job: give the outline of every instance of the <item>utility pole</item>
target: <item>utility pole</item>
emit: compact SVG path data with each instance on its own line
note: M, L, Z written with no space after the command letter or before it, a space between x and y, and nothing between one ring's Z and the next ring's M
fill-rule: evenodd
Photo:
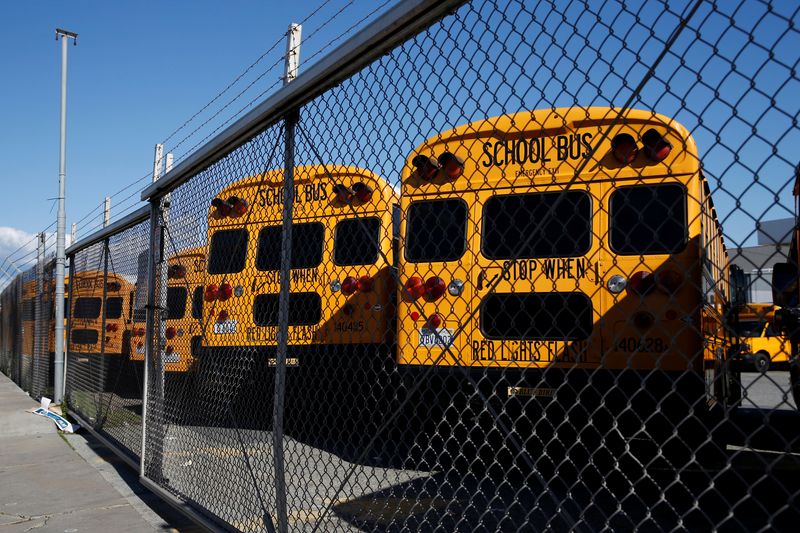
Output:
M65 200L66 154L66 101L67 79L67 46L70 38L77 44L77 33L56 28L56 41L61 40L61 99L60 122L59 189L57 223L55 287L55 314L54 395L54 400L57 405L63 400L65 375L64 368L64 281L65 259L65 233L66 229Z

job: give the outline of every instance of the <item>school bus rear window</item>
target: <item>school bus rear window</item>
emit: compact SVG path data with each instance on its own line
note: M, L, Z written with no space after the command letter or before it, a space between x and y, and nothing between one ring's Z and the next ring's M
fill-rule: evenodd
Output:
M106 318L111 319L118 319L122 317L122 297L111 297L106 299L106 303L105 310Z
M75 305L73 311L73 318L90 319L95 319L100 316L101 302L101 297L82 297L76 299Z
M457 260L462 256L466 248L467 205L464 201L457 199L419 201L411 204L408 211L408 219L406 231L406 245L405 258L411 262L440 262Z
M579 340L588 338L592 328L592 303L586 295L579 293L494 293L487 296L481 312L480 321L481 331L487 339L525 340Z
M316 268L322 261L324 234L324 226L320 223L313 223L292 224L291 269ZM256 269L263 271L272 271L280 269L281 251L281 226L269 226L263 228L259 234L258 249L256 261Z
M592 207L589 195L582 191L564 191L560 192L494 196L487 201L483 209L484 228L482 234L482 250L485 257L495 259L581 256L588 252L591 242Z
M248 236L246 229L232 229L230 230L221 230L214 233L211 239L207 269L209 274L214 274L237 273L242 271L244 267L246 259Z
M289 325L310 325L317 324L321 319L321 298L317 293L308 292L304 293L289 293L289 313L288 317ZM254 320L257 326L278 326L278 294L263 294L256 296L253 307Z
M86 329L76 329L71 331L70 336L70 342L74 344L96 344L98 340L98 331L93 329L92 330Z
M620 188L611 194L609 211L610 221L610 245L615 252L622 255L655 254L675 253L681 250L686 243L687 225L685 190L680 184L662 184L660 185L644 185Z
M191 313L193 319L201 319L202 317L204 290L202 286L198 286L194 291L192 299L192 309Z
M167 319L171 320L184 318L185 313L188 290L183 287L168 287L167 292Z
M366 218L342 220L336 225L334 233L334 262L338 265L344 266L361 265L369 265L375 263L378 257L379 234L380 228L380 219L373 217Z

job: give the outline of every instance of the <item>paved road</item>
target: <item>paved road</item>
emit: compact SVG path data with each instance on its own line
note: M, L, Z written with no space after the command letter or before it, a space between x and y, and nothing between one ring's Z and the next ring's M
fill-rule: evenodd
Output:
M742 372L743 402L743 407L752 408L791 410L797 409L789 389L789 371L770 371L764 374L757 372Z

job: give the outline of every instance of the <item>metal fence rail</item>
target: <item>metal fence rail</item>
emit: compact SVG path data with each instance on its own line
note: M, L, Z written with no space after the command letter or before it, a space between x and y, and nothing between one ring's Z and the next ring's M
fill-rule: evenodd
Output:
M797 212L792 193L797 161L798 9L780 2L535 2L479 0L468 2L402 2L142 192L147 209L71 248L68 385L69 409L129 457L138 459L146 484L208 528L244 531L331 530L793 530L800 513L797 338L785 325L788 310L744 297L797 254ZM24 364L24 275L1 294L0 369L13 376L37 375ZM792 218L784 233L750 251L766 220ZM794 307L789 283L777 302ZM120 310L109 313L111 298L121 298Z

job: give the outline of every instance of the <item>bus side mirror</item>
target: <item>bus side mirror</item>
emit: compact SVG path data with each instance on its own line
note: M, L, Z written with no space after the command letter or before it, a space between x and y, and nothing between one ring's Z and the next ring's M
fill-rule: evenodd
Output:
M734 265L730 267L730 273L732 289L732 306L736 309L743 307L747 302L747 282L744 272L741 267Z
M771 283L773 303L779 307L793 307L797 305L797 270L795 266L789 263L777 263L773 265Z

